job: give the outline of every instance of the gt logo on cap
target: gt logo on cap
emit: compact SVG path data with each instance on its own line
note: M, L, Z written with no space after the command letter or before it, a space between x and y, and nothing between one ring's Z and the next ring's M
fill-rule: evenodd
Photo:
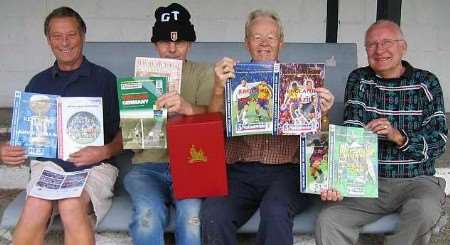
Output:
M161 22L168 22L170 19L170 15L173 14L173 16L174 20L178 20L178 14L181 12L177 11L172 11L169 13L162 13L161 18Z

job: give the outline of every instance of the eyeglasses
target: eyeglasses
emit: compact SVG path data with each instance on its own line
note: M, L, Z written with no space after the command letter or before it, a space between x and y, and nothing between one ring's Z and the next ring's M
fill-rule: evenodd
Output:
M370 42L366 43L366 45L365 46L367 50L374 50L378 47L379 48L387 49L393 46L395 42L404 41L403 39L384 39L380 41Z
M264 42L266 42L270 44L274 44L278 42L280 38L274 35L263 36L261 35L253 35L251 36L250 37L251 41L256 42L254 43L260 44Z

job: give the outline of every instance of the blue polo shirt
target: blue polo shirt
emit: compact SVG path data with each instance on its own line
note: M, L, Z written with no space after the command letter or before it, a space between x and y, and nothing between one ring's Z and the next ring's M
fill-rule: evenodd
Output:
M78 69L68 72L59 70L56 63L51 67L34 76L26 87L24 91L29 92L58 95L64 97L102 97L103 103L104 143L106 144L111 142L119 129L120 120L116 86L116 78L113 73L106 69L90 62L84 57L81 65ZM93 166L76 167L72 162L65 161L58 159L38 158L38 160L46 161L50 160L61 166L66 171L75 171L89 168Z

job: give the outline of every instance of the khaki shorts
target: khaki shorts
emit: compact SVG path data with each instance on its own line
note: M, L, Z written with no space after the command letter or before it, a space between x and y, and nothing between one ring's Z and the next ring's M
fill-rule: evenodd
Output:
M92 204L95 217L93 217L97 226L103 218L111 207L112 201L114 184L118 174L118 169L110 164L106 163L101 163L101 164L90 169L90 172L84 190L88 195ZM42 171L45 167L60 171L65 171L60 166L50 161L43 161L31 160L30 165L31 172L30 176L30 180L27 186L27 194L38 180L38 179ZM54 208L54 214L57 214L57 210Z

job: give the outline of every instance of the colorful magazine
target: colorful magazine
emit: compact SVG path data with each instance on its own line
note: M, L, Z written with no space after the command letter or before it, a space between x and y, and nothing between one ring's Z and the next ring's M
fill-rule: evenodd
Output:
M298 64L268 63L238 63L235 67L235 78L227 82L226 88L225 101L227 133L227 137L256 134L291 135L298 135L313 132L319 132L321 127L321 114L319 100L316 88L324 85L325 64Z
M316 133L320 131L321 125L321 113L318 95L315 88L323 87L325 76L325 68L324 64L295 64L280 64L279 95L279 112L277 130L277 135L297 135L301 133L307 133L311 132Z
M301 192L319 194L321 190L329 188L328 151L328 133L320 133L316 134L308 134L300 137L300 188Z
M175 91L180 93L181 82L182 70L182 65L183 61L175 59L156 58L144 57L136 57L135 62L135 77L167 77L167 91L170 92Z
M122 132L123 142L124 149L138 149L161 148L167 148L166 132L167 112L167 108L156 108L155 103L158 97L167 92L167 77L153 77L143 78L129 77L127 78L120 78L117 83Z
M58 158L68 161L69 155L77 151L86 146L104 146L103 116L102 99L101 97L60 97L58 100Z
M274 117L273 109L276 96L274 94L276 84L278 84L276 80L278 77L273 63L238 63L235 67L235 78L227 82L226 87L226 112L227 136L235 136L257 134L272 134Z
M340 192L344 197L357 197L378 198L378 140L377 135L363 128L339 126L330 124L328 138L323 134L310 134L301 137L300 150L300 186L301 192L319 194L322 189L326 189L333 188Z
M10 143L12 145L24 147L28 156L35 157L56 158L57 146L57 100L58 96L54 95L41 94L18 91L16 91L14 101Z

